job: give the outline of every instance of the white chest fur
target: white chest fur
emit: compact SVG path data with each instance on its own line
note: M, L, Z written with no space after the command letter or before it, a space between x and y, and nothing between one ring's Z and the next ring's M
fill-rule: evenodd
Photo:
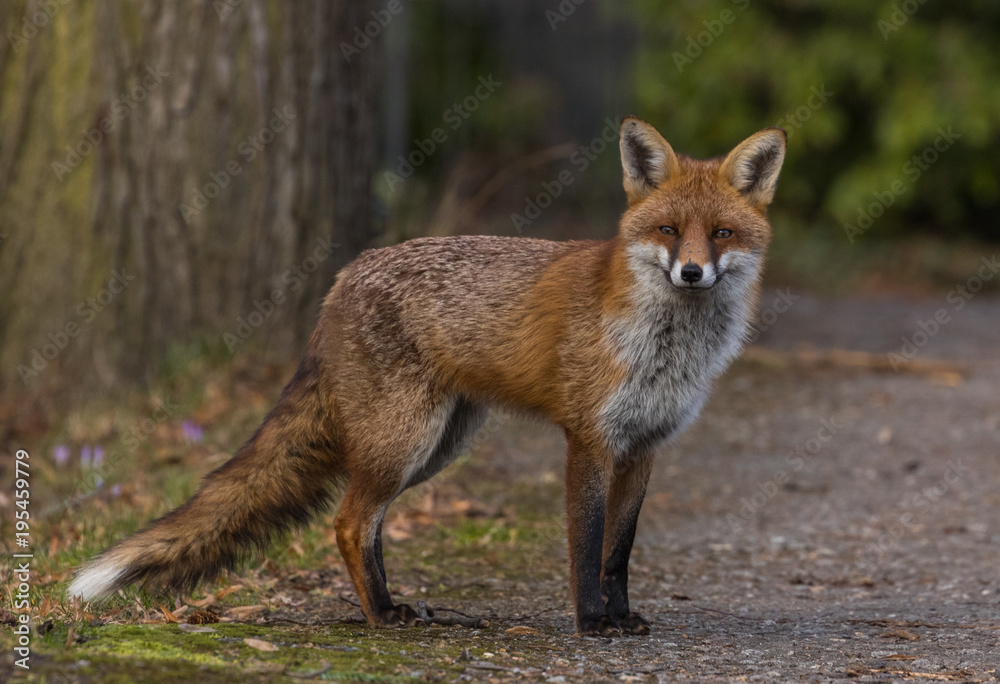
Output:
M627 378L612 395L601 411L600 424L608 445L616 456L624 457L655 445L680 433L697 417L707 398L712 382L740 352L748 328L753 287L757 277L760 260L747 254L746 262L730 268L711 291L696 293L679 292L666 282L662 268L636 269L638 284L635 315L607 322L607 340L628 370Z

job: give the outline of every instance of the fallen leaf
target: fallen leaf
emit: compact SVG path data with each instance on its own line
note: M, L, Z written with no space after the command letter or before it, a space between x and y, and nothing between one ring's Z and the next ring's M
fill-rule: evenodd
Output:
M921 639L922 637L916 634L903 629L895 629L883 633L879 635L882 638L893 638L905 641L916 641Z
M197 608L203 608L208 606L217 601L217 597L215 595L211 594L202 599L197 601L189 601L189 603Z
M250 606L242 606L231 608L226 612L226 616L238 619L246 619L262 612L267 609L265 605L252 605Z
M179 623L179 619L169 610L165 606L161 604L159 607L166 621L173 623Z
M510 635L528 635L539 634L539 630L527 626L519 625L505 630L505 634Z
M277 651L279 647L269 642L253 638L245 638L244 643L248 646L257 650L270 652Z
M219 590L216 594L216 599L221 599L244 588L242 584L238 584Z

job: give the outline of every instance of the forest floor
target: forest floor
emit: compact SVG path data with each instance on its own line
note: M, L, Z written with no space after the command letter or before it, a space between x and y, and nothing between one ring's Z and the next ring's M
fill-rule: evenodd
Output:
M385 534L389 587L400 602L426 601L441 616L482 616L486 627L423 625L401 630L374 630L363 624L333 538L330 514L276 546L263 560L191 595L165 597L132 590L106 603L79 606L61 597L72 567L105 544L185 499L204 473L249 435L289 373L289 368L197 373L197 383L166 385L144 410L94 406L51 427L47 443L69 444L71 462L54 465L49 447L31 453L43 498L72 497L68 482L81 477L74 462L81 443L105 443L110 456L131 424L155 416L134 457L116 461L103 486L75 498L73 511L37 514L31 670L15 668L11 629L0 630L0 677L50 682L405 681L813 681L997 681L1000 669L1000 300L982 295L961 308L941 299L820 300L803 295L774 319L749 353L721 379L699 423L659 455L641 516L630 574L632 605L652 623L652 634L611 639L575 636L568 588L562 505L563 437L552 427L500 417L490 423L468 456L390 508ZM907 369L893 372L886 354L903 348L905 338L917 344ZM935 334L914 337L941 308L950 315ZM12 501L3 498L3 542L12 538ZM867 352L870 356L810 353L811 349ZM167 398L163 419L150 409ZM776 293L763 297L765 312Z

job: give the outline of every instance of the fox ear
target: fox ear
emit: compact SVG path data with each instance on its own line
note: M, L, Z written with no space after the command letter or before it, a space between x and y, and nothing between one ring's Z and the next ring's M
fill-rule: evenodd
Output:
M623 183L630 206L649 194L651 190L679 172L679 163L673 150L663 137L649 124L633 116L629 116L622 121L620 132L620 148L623 170Z
M777 181L785 155L787 135L782 128L772 127L763 130L751 136L742 142L727 155L721 166L720 171L724 179L745 196L753 206L763 209L772 201L777 185Z

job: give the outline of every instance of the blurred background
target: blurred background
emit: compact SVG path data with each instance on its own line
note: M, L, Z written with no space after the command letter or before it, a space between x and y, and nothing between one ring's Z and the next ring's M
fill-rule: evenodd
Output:
M789 132L789 153L771 215L776 234L768 268L770 281L828 295L929 294L963 281L1000 233L1000 6L992 0L871 2L867 0L742 0L600 3L590 0L381 0L279 3L260 0L177 0L100 3L89 0L4 0L0 14L0 370L7 410L22 410L24 392L47 403L78 400L139 385L201 357L223 365L248 350L274 362L297 359L337 269L363 249L423 235L484 233L565 239L611 237L624 204L616 137L617 121L631 112L656 125L677 150L695 156L717 156L762 126L781 125Z

